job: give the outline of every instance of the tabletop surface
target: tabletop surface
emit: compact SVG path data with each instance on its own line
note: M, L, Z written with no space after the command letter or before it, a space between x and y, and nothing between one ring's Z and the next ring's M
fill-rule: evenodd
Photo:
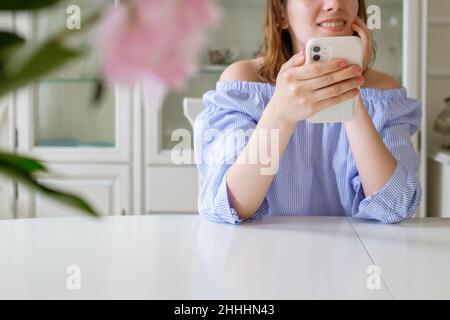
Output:
M122 216L97 219L85 217L6 220L0 221L0 299L316 299L365 299L450 298L450 219L433 218L417 219L398 225L383 225L378 223L343 217L296 217L270 216L261 221L239 225L212 223L195 214L153 214L144 216Z

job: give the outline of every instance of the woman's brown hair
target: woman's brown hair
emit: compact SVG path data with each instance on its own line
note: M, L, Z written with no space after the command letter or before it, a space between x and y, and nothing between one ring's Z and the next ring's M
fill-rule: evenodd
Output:
M264 62L258 73L259 78L265 82L275 84L277 76L281 67L294 53L290 35L288 29L282 29L283 20L282 17L287 0L266 0L266 11L264 29L264 43L259 50L259 55L264 57ZM365 0L358 0L359 4L358 16L364 21L367 21L367 17ZM374 43L372 44L373 54L373 58L370 65L372 65L375 59L376 48Z

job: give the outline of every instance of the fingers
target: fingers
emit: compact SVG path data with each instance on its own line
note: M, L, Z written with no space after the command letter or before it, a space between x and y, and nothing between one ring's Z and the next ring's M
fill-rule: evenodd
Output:
M348 62L344 59L334 59L330 61L326 61L318 62L313 64L305 65L301 68L293 68L290 70L286 70L287 76L293 79L300 80L307 80L314 79L329 73L335 72L344 68L348 66Z
M354 31L359 35L363 44L364 51L365 55L364 60L364 70L369 65L373 58L372 47L372 36L370 31L367 26L364 22L360 17L357 17L355 21L351 26Z
M325 100L320 101L316 106L316 112L318 112L326 108L340 103L353 98L359 95L359 90L355 88L354 88L339 95Z
M336 83L341 82L345 80L351 79L361 75L362 71L360 67L356 65L352 65L350 66L332 73L328 73L324 75L314 79L303 81L305 88L312 90L316 90L330 86Z
M359 88L364 82L364 78L362 77L348 79L330 86L314 91L313 94L314 99L318 101L322 101L339 96L346 92L350 91L350 90Z
M353 30L357 32L361 39L363 43L364 47L366 47L369 42L369 36L364 28L359 25L355 23L354 22L351 26Z

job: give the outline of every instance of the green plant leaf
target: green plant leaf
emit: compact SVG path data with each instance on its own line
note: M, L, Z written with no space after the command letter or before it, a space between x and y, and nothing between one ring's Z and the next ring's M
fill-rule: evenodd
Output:
M19 44L25 42L24 38L23 38L17 34L12 32L0 30L0 49L13 45Z
M0 0L0 10L8 11L31 10L38 9L50 6L62 1L63 0Z
M25 40L17 34L7 31L0 31L0 77L2 77L3 69L6 63L10 58L19 48L25 44Z
M6 65L4 66L3 73L0 78L0 96L5 94L45 75L60 67L70 60L80 57L85 51L65 47L57 40L52 40L44 43L33 49L25 46L17 50L8 60Z
M38 182L33 174L40 172L48 172L46 167L40 162L34 159L6 153L0 153L0 171L4 174L53 199L57 201L81 210L93 216L98 216L98 213L86 202L77 196L67 193L52 189Z
M41 171L42 172L48 172L47 168L43 164L36 160L31 158L20 156L13 154L4 153L0 153L0 165L6 168L15 168L20 170L23 174L28 175Z

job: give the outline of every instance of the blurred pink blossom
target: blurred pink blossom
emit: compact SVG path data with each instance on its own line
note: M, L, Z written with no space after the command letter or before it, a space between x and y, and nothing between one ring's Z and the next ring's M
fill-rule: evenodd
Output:
M114 81L125 84L131 84L136 80L144 80L148 82L161 82L160 85L180 89L189 75L198 69L197 60L207 41L207 30L221 22L222 13L213 0L129 0L108 12L101 24L98 41L103 77L109 81Z

